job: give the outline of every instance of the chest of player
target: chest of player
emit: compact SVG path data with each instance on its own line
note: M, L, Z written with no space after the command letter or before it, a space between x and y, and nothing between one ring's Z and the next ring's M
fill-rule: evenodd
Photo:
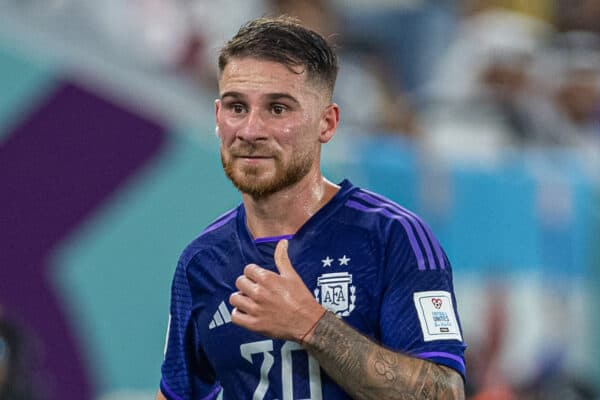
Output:
M334 239L313 241L308 249L295 248L291 241L289 256L295 269L317 302L340 317L360 331L377 339L379 328L379 308L384 280L381 256L368 240L351 240L347 243L336 244ZM231 313L233 308L229 303L229 296L236 291L235 282L247 264L254 263L272 271L278 271L268 250L263 249L253 254L229 254L227 264L220 268L197 266L203 279L197 288L191 288L194 294L196 328L204 346L204 350L217 368L239 368L241 349L246 343L256 343L269 339L237 326L231 322ZM273 342L274 349L285 344ZM266 348L271 348L271 344L265 344Z

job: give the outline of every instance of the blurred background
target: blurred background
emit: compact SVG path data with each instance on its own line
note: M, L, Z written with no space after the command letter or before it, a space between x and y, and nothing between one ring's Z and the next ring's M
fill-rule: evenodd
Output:
M468 397L474 399L599 399L600 379L600 127L600 0L216 0L0 0L0 399L81 400L132 400L153 398L160 378L172 274L181 249L215 218L241 201L221 170L213 118L216 89L216 51L248 18L285 13L295 16L336 43L342 62L335 99L341 105L342 123L337 135L324 149L324 170L331 179L349 178L355 183L384 194L426 218L453 262L458 304L467 343Z

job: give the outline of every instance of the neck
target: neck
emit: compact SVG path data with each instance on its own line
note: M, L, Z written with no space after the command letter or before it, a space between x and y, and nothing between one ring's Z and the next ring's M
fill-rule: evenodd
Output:
M337 193L340 188L319 174L313 177L308 177L293 185L271 195L257 199L246 194L242 195L244 206L246 211L247 227L254 238L269 237L294 234Z

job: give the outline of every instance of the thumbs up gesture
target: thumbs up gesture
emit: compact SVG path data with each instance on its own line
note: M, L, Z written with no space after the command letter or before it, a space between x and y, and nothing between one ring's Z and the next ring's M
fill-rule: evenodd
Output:
M315 299L295 270L288 256L288 240L280 240L276 246L274 258L278 273L267 270L255 264L247 264L242 275L236 279L236 286L239 291L232 294L229 300L234 309L231 314L232 322L245 328L265 335L274 338L301 342L314 327L325 311Z

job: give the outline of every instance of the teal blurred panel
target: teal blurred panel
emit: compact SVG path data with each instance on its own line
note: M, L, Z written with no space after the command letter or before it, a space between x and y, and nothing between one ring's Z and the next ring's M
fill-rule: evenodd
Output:
M594 189L590 191L589 203L593 209L592 218L589 224L589 229L586 233L586 240L589 250L587 259L588 263L590 281L589 284L592 299L592 304L589 308L593 310L597 304L600 304L600 247L599 243L600 239L600 185L597 185ZM596 312L590 312L590 324L592 332L597 333L592 335L595 339L591 351L593 360L600 360L600 335L596 334L600 331L600 313ZM596 363L593 373L596 382L600 382L600 363Z
M539 238L535 213L535 200L534 185L525 175L523 170L515 169L489 169L456 167L452 170L453 194L452 209L447 230L447 252L454 265L491 275L503 274L511 270L523 268L536 268L540 266Z
M386 196L412 211L417 211L419 204L417 185L418 154L414 145L411 141L397 136L374 136L364 137L352 137L351 140L345 139L345 146L340 148L334 145L330 148L324 146L324 174L337 183L346 177L354 184Z
M222 172L216 141L203 144L192 138L192 133L180 133L170 135L170 142L164 154L109 202L107 206L68 241L55 258L59 273L55 278L63 293L85 348L100 394L125 389L137 389L146 390L158 387L169 308L171 278L178 258L185 245L201 232L212 220L239 202L239 196Z
M388 135L390 136L376 136L370 139L356 143L359 166L363 166L368 182L367 189L377 192L392 199L404 207L417 212L419 205L417 181L418 177L418 155L414 143L400 137Z
M585 251L574 251L574 263L577 275L600 274L600 183L593 185L591 179L583 179L581 177L573 182L573 190L575 194L574 207L575 211L574 220L573 236L576 249L582 249ZM598 288L600 288L600 281L598 281Z
M37 100L43 98L53 87L55 74L53 66L46 61L32 58L10 47L0 39L0 86L1 90L0 101L0 144L10 131L10 127L14 120L25 114L37 104Z

